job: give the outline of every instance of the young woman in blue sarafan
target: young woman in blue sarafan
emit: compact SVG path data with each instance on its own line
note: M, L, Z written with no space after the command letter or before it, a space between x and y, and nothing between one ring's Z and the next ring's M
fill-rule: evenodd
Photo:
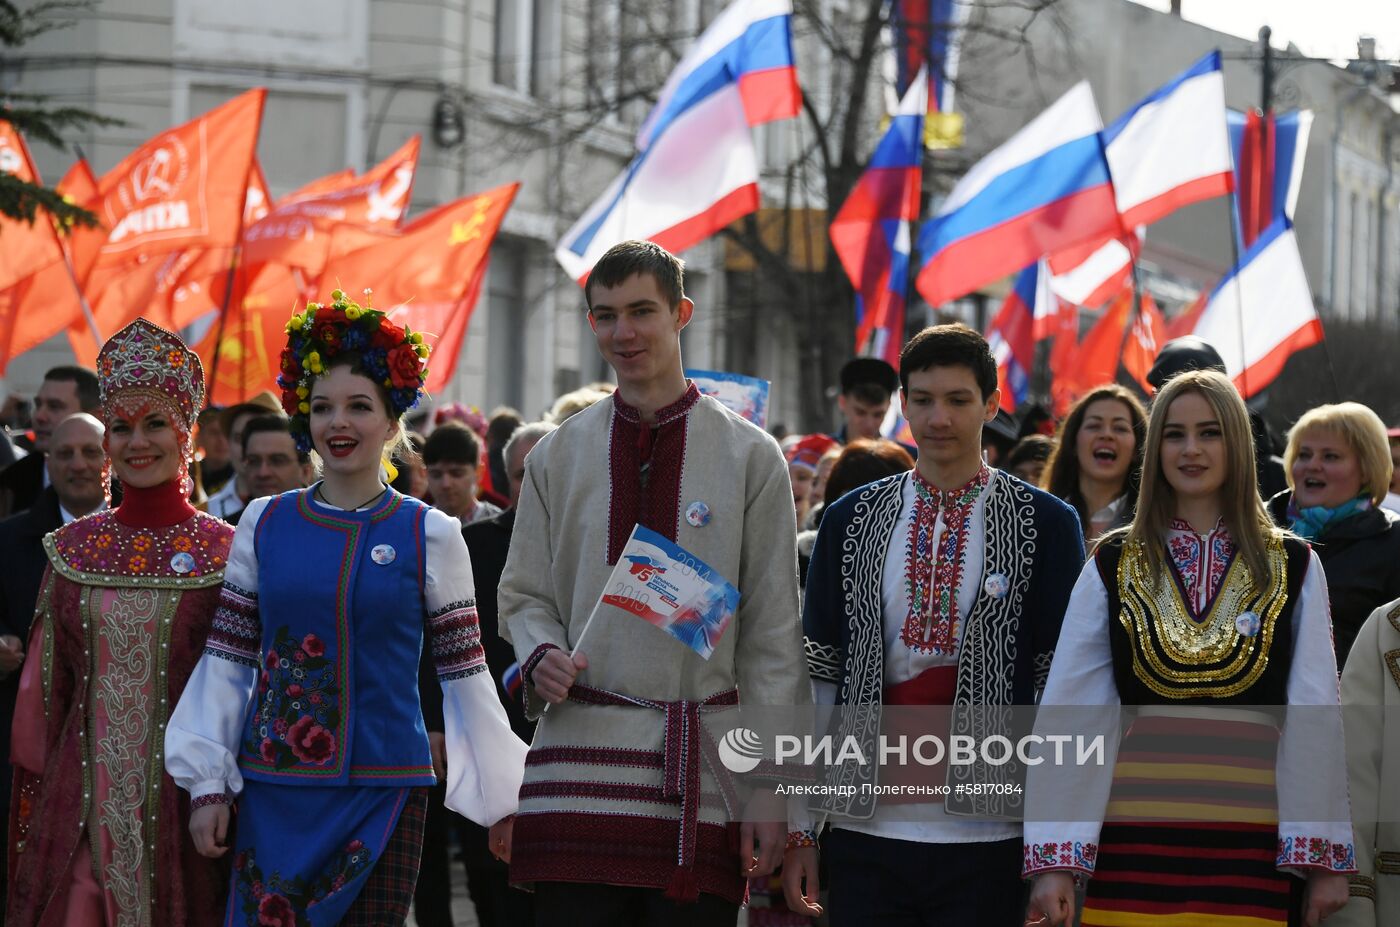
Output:
M506 859L527 747L511 732L485 664L476 615L471 567L457 520L387 486L381 467L387 448L403 438L398 416L417 403L426 373L423 339L336 291L329 306L312 305L290 320L279 382L295 439L322 459L322 479L309 488L252 501L239 521L216 619L202 658L168 727L166 762L172 777L193 796L190 831L201 854L224 856L231 800L240 804L226 925L390 925L405 924L416 880L428 791L446 759L447 806L490 828L491 850ZM444 698L445 736L430 743L420 708L417 669L427 634Z

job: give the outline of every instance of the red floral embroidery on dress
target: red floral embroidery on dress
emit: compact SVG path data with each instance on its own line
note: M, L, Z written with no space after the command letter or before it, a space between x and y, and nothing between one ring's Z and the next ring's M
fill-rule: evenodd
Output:
M1166 546L1182 586L1185 598L1196 620L1202 619L1217 594L1237 549L1222 520L1206 535L1197 534L1188 522L1175 518L1170 525Z
M930 484L915 470L913 476L915 495L906 550L905 581L910 608L900 637L907 646L922 653L952 654L955 650L960 636L961 617L958 613L956 598L963 571L968 520L976 500L988 484L990 471L984 465L967 485L944 493ZM933 538L940 510L943 516L944 526L935 557Z
M1344 873L1357 872L1354 844L1337 844L1324 837L1299 834L1279 836L1276 865L1280 867L1305 868L1318 868L1333 872Z
M264 873L257 862L255 849L243 850L234 859L235 909L240 910L248 927L297 927L311 922L306 918L308 909L343 888L372 866L371 854L363 842L353 838L333 858L322 872L311 878L295 877L285 878L278 872Z
M298 765L323 766L334 761L339 747L335 733L341 722L339 702L340 689L334 664L326 658L324 642L312 633L298 640L284 627L277 631L263 662L264 669L260 676L256 713L251 730L244 744L245 759L252 757L281 771Z

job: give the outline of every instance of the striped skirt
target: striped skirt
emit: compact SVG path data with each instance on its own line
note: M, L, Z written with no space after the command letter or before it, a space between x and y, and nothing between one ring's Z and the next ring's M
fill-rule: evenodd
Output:
M1277 871L1277 803L1274 778L1278 735L1273 720L1262 713L1229 709L1203 711L1143 709L1121 744L1094 877L1090 880L1082 920L1083 927L1285 927L1289 922L1291 877Z

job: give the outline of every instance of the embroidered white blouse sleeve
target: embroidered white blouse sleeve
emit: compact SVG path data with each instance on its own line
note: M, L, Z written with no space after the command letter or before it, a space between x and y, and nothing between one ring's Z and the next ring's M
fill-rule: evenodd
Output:
M261 646L261 628L257 607L258 569L254 541L257 524L269 499L261 498L248 503L236 530L224 576L224 585L205 649L168 722L165 737L165 767L173 779L195 799L211 796L238 795L244 783L236 759L239 741L258 677Z
M1109 634L1108 596L1092 556L1084 565L1069 602L1034 729L1040 737L1065 734L1104 735L1102 763L1076 764L1077 746L1065 744L1063 765L1053 762L1054 749L1047 745L1042 751L1045 761L1028 769L1023 871L1026 877L1057 870L1093 875L1099 836L1110 793L1118 745L1118 713L1120 698L1115 682ZM1079 820L1054 820L1055 816L1075 817Z
M1292 616L1293 649L1287 686L1288 713L1280 740L1276 775L1280 821L1277 867L1301 876L1313 869L1343 873L1356 872L1339 687L1325 574L1316 553L1310 552L1306 574Z
M512 731L485 661L475 603L475 593L470 560L458 520L435 509L428 512L425 521L426 545L425 596L428 612L427 630L443 694L447 765L446 806L485 826L516 812L527 747Z

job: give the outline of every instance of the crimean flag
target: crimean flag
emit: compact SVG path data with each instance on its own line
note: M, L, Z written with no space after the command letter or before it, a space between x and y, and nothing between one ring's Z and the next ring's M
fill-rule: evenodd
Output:
M1234 186L1220 52L1213 51L1136 104L1103 131L1104 147L1114 185L1116 202L1125 230L1149 224L1190 203L1230 193Z
M375 230L343 223L331 232L330 256L315 288L322 294L338 287L356 295L368 287L372 305L388 312L395 322L424 333L433 347L427 383L429 391L441 390L452 378L464 336L485 275L491 245L520 185L514 182L477 195L448 203L419 217L400 230Z
M318 275L326 260L331 228L341 224L384 229L397 228L408 207L421 147L421 139L416 134L399 149L363 175L349 176L342 172L319 180L278 200L271 210L244 231L242 260L248 267L271 262L303 268L310 277Z
M1192 333L1213 345L1224 360L1228 373L1246 399L1258 393L1276 378L1292 354L1323 340L1323 327L1313 303L1311 293L1292 225L1283 217L1268 226L1213 291Z
M605 605L637 617L664 631L705 659L709 659L737 611L741 593L713 569L669 539L637 524L620 554L590 621L596 620Z
M170 267L165 258L173 251L234 246L240 236L244 202L267 91L259 88L247 92L193 120L153 137L100 179L98 196L89 205L99 216L107 230L92 270L82 281L91 301L97 331L86 325L70 327L70 340L80 363L93 363L101 340L149 309L146 302Z
M759 208L759 168L751 127L798 114L801 104L791 40L792 0L733 0L692 45L663 86L657 102L638 132L634 159L559 241L554 254L567 274L582 285L598 259L615 244L632 239L649 240L673 252L681 252Z
M903 338L909 276L911 227L919 215L923 156L922 131L927 83L919 79L912 84L864 171L833 220L829 232L832 245L856 292L857 302L856 351L880 357L897 367Z
M1311 111L1294 111L1276 116L1272 112L1265 117L1255 110L1247 114L1231 110L1228 115L1230 143L1234 164L1237 213L1242 247L1249 247L1270 224L1281 217L1292 220L1298 196L1313 116Z

